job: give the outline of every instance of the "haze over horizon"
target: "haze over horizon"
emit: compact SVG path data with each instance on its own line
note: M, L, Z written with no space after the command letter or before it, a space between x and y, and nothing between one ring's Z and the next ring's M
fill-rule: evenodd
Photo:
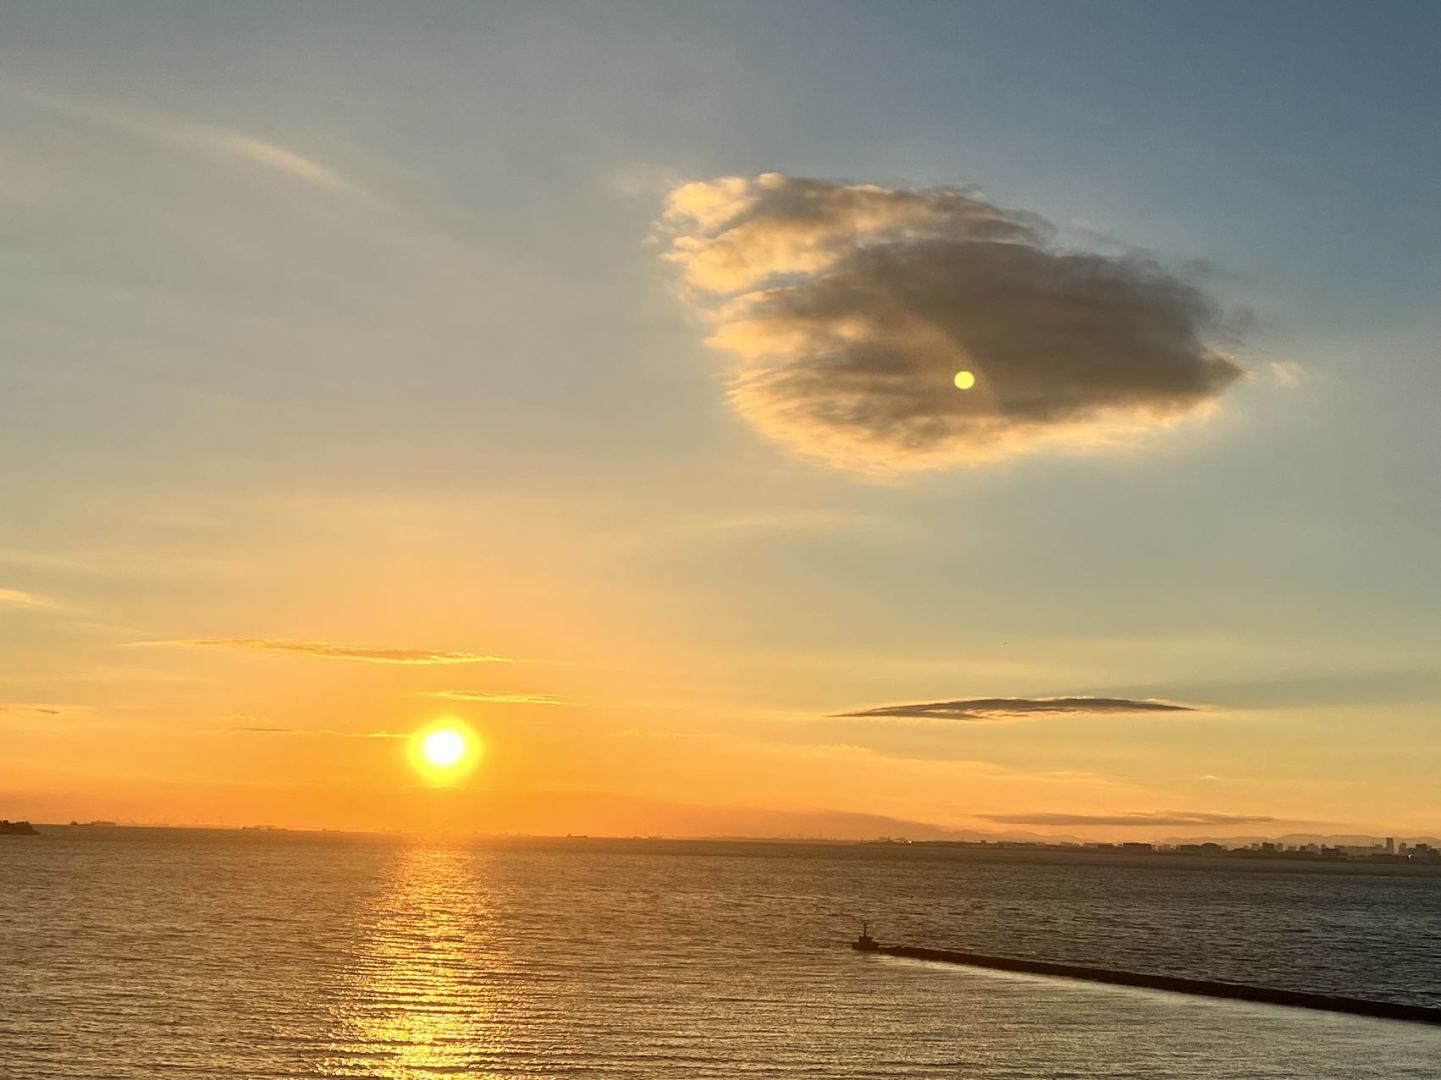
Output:
M663 834L688 831L869 837L908 830L1133 839L1289 834L1441 835L1439 488L1438 143L1416 136L1417 106L1436 97L1437 8L1402 3L1384 20L1357 6L1142 5L915 6L903 21L863 4L433 6L424 20L386 4L206 7L158 3L14 7L0 43L0 192L10 271L0 351L0 817L369 829ZM453 756L416 754L417 731L454 737Z

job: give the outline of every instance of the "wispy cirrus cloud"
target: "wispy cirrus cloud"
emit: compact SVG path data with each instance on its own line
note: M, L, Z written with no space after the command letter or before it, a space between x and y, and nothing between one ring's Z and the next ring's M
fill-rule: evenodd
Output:
M250 652L377 664L412 665L444 665L486 663L514 663L513 658L462 651L422 649L378 648L331 642L292 641L263 638L242 638L238 639L209 639L136 642L135 645L216 648Z
M217 129L195 127L192 136L242 159L332 190L348 190L352 184L330 168L310 158L272 142L239 133Z
M648 729L627 729L620 733L623 737L670 740L707 740L723 738L722 734L711 732L676 731L668 731Z
M1037 813L978 815L981 819L1000 824L1027 825L1083 826L1176 826L1199 825L1242 825L1270 823L1280 820L1271 816L1195 811L1163 810L1159 811L1099 814Z
M1037 215L1005 209L970 190L949 187L904 190L767 174L683 184L671 191L661 225L672 239L667 258L681 269L687 299L715 326L709 343L737 357L728 395L737 410L767 436L802 454L845 469L872 474L978 464L1050 447L1075 449L1128 444L1137 437L1207 410L1244 371L1209 342L1225 332L1220 311L1202 291L1150 259L1063 250L1054 244L1052 227ZM962 370L975 374L975 388L962 392L952 380Z
M958 723L1010 721L1068 715L1103 715L1108 714L1197 712L1195 706L1160 700L1098 697L1046 697L1042 698L978 698L882 706L834 714L833 718L866 718L912 720L920 722Z
M238 716L230 718L237 722L233 725L218 730L235 733L292 736L309 736L372 739L402 739L411 737L409 733L384 731L357 732L323 728L296 728L266 724L254 717Z
M242 567L238 560L225 560L211 556L129 549L109 551L97 550L86 551L28 550L0 547L0 563L36 570L100 577L158 577L235 575Z
M118 131L183 150L255 165L335 192L359 190L357 186L334 170L311 157L256 135L224 127L192 121L175 115L158 113L34 89L25 92L24 97L31 102Z
M580 702L545 694L494 692L474 692L450 690L420 692L417 696L435 699L494 704L505 704L576 707Z
M35 593L13 588L0 588L0 607L11 607L35 609L52 609L59 606L55 601L49 598Z
M85 707L39 703L10 702L0 704L0 732L21 735L45 733L55 733L68 728L72 722L88 718L92 711Z

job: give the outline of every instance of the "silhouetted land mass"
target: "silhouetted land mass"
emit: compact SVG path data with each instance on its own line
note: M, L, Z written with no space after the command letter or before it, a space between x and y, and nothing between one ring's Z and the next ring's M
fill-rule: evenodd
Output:
M1201 980L962 952L894 945L881 945L864 933L851 947L859 952L1014 972L1157 990L1184 994L1327 1011L1437 1025L1441 1025L1441 1008L1436 1008L1205 980Z
M536 850L575 850L645 855L746 856L853 859L859 862L899 862L974 861L1020 865L1083 865L1094 867L1272 874L1358 875L1382 877L1441 877L1441 837L1409 845L1407 855L1324 855L1266 850L1264 846L1233 848L1218 846L1198 854L1170 845L1146 845L977 841L843 840L793 836L763 838L711 836L625 836L501 833L447 834L485 847ZM306 843L324 837L396 837L410 834L395 830L312 830L297 828L221 828L183 825L119 825L111 821L41 823L54 836L86 835L100 840L128 833L172 834L199 833L271 840L278 843Z
M1284 840L1261 840L1238 845L1211 841L1166 843L1134 842L1064 842L997 840L920 840L882 838L868 842L876 845L962 849L995 852L1011 851L1037 855L1051 854L1088 856L1121 855L1158 856L1206 860L1219 858L1294 862L1365 863L1372 865L1422 865L1441 866L1441 849L1433 838L1397 844L1394 837L1379 842L1371 839L1351 838L1360 842L1328 843L1321 840L1290 844Z
M38 831L33 827L29 821L12 821L0 819L0 835L39 835Z
M510 835L479 836L476 841L496 847L517 847L543 850L584 846L587 850L644 854L727 855L744 856L762 853L768 856L842 858L866 862L924 862L973 861L1007 864L1179 870L1202 872L1386 876L1405 877L1441 877L1441 864L1405 861L1334 858L1285 858L1262 852L1206 857L1168 850L1135 851L1116 845L1054 845L1022 843L927 841L858 841L799 838L565 837Z

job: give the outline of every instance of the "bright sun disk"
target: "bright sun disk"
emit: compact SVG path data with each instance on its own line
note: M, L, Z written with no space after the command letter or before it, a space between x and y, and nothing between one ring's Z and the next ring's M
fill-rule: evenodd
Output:
M452 766L464 756L466 749L466 739L456 730L444 729L430 733L424 740L422 751L426 759L433 764L442 767Z
M408 742L408 755L412 765L428 783L438 786L448 786L461 780L478 763L483 751L479 736L466 724L457 718L447 717L435 721L414 732Z

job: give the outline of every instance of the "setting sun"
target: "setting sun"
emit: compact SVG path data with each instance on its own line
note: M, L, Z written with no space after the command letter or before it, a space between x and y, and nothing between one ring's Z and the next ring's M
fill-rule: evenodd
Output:
M465 753L465 739L459 732L447 729L434 732L426 737L422 746L422 751L427 760L436 766L447 767L456 764Z
M442 785L456 782L473 768L481 756L481 743L475 732L459 720L447 718L432 723L414 733L408 742L408 755L413 766L431 784Z

